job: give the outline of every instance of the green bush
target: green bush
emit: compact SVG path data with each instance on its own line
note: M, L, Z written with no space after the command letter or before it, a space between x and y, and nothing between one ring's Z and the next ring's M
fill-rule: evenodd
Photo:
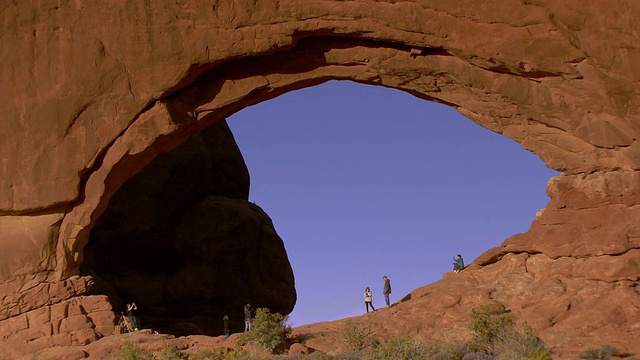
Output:
M369 321L360 319L355 320L353 319L348 319L345 323L343 338L353 349L357 350L378 345L379 341L375 333L374 327Z
M522 326L522 332L516 331L515 327L508 328L499 335L499 341L495 342L494 351L499 359L519 359L542 360L552 360L549 351L545 349L542 341L527 324Z
M354 360L354 358L341 356L339 357L335 357L319 351L316 351L309 354L300 354L283 356L279 356L272 358L275 360L343 360L347 359Z
M122 347L116 354L116 360L155 360L155 358L151 352L145 349L135 346L129 342L125 342Z
M494 355L494 349L500 338L506 333L513 332L514 324L511 318L507 316L500 316L505 313L502 310L498 311L486 307L479 311L473 309L471 315L471 321L470 325L473 332L473 337L469 345L471 351L483 353L489 355Z
M257 308L255 318L252 318L251 331L246 333L247 339L256 341L258 345L267 351L273 353L278 347L283 345L291 332L291 328L286 322L289 316L284 316L278 313L271 313L269 309L265 308Z
M212 349L206 350L193 354L188 358L191 360L224 360L225 356L223 350L219 348L215 349Z
M599 360L605 360L611 356L615 356L619 354L619 350L611 345L603 345L599 347L587 350L586 352L578 355L578 359Z
M504 310L494 310L487 307L479 311L472 310L471 319L471 328L474 332L473 337L469 345L470 352L478 352L493 356L499 359L514 359L551 360L550 352L544 348L543 342L533 331L527 324L522 326L522 332L518 331L511 317L504 315Z
M465 355L469 353L469 346L468 342L460 340L456 340L443 343L436 343L431 346L432 352L431 359L436 360L457 360L462 359Z
M318 351L316 351L304 356L304 360L333 360L336 359L332 356L322 352Z
M166 345L161 355L161 360L188 360L190 355L180 352L180 350L175 347L170 345Z
M370 348L367 353L367 358L373 360L429 360L434 358L434 354L438 352L434 346L426 344L425 342L417 341L410 337L403 338L392 338L387 342Z

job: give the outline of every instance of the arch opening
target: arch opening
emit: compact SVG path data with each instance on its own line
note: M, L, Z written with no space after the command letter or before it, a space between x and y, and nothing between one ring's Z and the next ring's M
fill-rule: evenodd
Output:
M283 313L292 312L296 299L293 274L283 243L269 217L257 206L249 202L249 173L234 139L225 122L218 122L190 138L172 152L160 155L142 171L127 182L112 198L109 206L92 231L89 243L85 248L85 258L80 273L93 276L96 280L92 293L109 295L115 309L121 309L126 301L136 301L141 309L142 326L177 335L203 334L214 335L222 333L222 315L231 315L232 324L242 324L240 308L247 302ZM429 283L404 282L398 278L396 294ZM482 250L496 245L505 238L497 238L493 244L486 244ZM242 281L252 277L258 281ZM371 86L357 85L366 89Z
M468 264L488 249L499 246L507 238L527 231L549 200L545 191L547 181L559 173L546 167L538 157L510 139L479 126L450 107L420 99L398 90L343 81L331 81L324 84L295 91L234 114L228 121L251 173L252 182L250 200L260 205L272 218L285 243L295 275L298 299L290 320L295 326L360 315L365 312L362 296L365 287L371 287L377 307L384 304L381 292L383 274L393 279L393 302L418 288L439 280L452 272L452 256L461 252Z

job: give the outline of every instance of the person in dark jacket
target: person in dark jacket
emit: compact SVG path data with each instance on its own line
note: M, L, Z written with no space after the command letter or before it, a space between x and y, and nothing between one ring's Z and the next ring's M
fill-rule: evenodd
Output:
M385 298L385 302L387 307L391 306L390 305L390 301L389 296L391 293L391 289L390 280L386 277L388 276L383 276L384 285L383 288L383 294Z
M138 330L137 318L136 317L134 311L138 309L137 308L136 304L134 302L126 304L126 312L127 316L133 327L133 330Z
M225 336L225 342L230 336L229 318L228 315L224 315L223 319L223 323Z
M453 273L457 273L461 271L465 267L463 259L461 255L459 254L452 259L454 260L453 267Z

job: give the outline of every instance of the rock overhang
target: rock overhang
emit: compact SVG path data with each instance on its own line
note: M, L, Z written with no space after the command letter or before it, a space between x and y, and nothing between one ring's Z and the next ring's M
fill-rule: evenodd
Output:
M301 88L334 79L395 88L427 100L445 103L482 126L518 141L522 146L538 155L548 166L564 173L548 184L552 201L526 234L509 239L492 259L511 253L542 253L554 258L625 254L639 247L637 202L640 193L638 137L638 70L631 60L639 54L637 44L620 29L635 30L631 15L638 13L637 5L620 0L621 14L614 6L546 3L505 5L500 2L466 6L437 2L326 2L268 1L257 3L224 1L208 6L203 3L149 4L127 3L123 9L105 4L65 4L48 10L17 3L6 8L6 14L22 14L23 24L13 28L6 22L3 32L25 42L16 42L1 71L15 75L4 89L8 104L2 132L26 141L2 141L1 149L4 156L0 201L3 250L22 260L4 265L0 278L6 293L32 288L34 281L53 286L77 274L91 229L119 187L159 154L173 149L191 135L249 105ZM31 300L18 305L10 295L2 306L5 319L45 306L53 300ZM50 292L52 299L78 296L78 291ZM35 49L32 62L25 62L20 55L30 48ZM105 26L101 18L117 19L117 26ZM61 71L33 71L45 65Z

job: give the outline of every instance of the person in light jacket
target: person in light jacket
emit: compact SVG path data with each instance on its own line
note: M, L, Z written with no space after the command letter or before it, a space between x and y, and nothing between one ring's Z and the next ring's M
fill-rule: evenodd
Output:
M364 297L366 308L366 312L369 313L369 305L373 311L376 311L372 303L372 293L369 287L366 287L365 291L364 292Z

